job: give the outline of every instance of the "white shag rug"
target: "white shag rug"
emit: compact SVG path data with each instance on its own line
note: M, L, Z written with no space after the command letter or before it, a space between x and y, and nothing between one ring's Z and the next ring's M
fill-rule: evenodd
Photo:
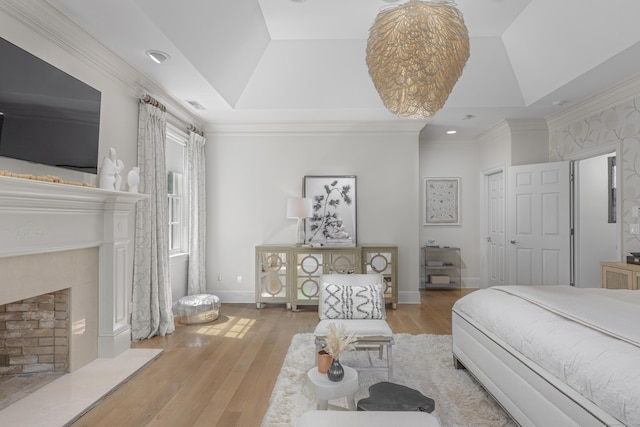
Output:
M423 335L396 334L394 338L393 355L394 376L391 381L417 390L436 401L434 414L443 427L503 427L516 425L500 406L493 400L466 370L458 370L453 367L451 335ZM316 403L310 383L307 377L307 371L315 365L315 349L313 333L296 334L293 338L270 399L270 404L262 423L262 427L274 427L295 426L298 417L306 411L316 409ZM359 371L359 381L360 387L355 397L356 401L369 396L367 387L378 382L387 381L386 371ZM351 367L368 366L369 360L366 351L352 351L341 354L341 363ZM347 407L346 398L329 401L335 406ZM370 352L373 362L382 366L386 363L377 359L377 352Z

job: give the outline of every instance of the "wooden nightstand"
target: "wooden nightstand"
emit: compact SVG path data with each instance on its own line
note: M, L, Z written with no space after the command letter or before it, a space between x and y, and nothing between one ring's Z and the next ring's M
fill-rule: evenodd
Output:
M620 262L601 262L601 287L609 289L623 289L638 290L639 288L638 283L640 275L640 265L631 264Z

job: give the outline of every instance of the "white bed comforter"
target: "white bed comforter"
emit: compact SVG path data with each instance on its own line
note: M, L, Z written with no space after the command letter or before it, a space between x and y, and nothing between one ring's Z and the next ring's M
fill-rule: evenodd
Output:
M640 291L596 289L579 289L567 286L523 287L516 286L501 286L476 291L460 299L454 306L454 311L490 332L625 424L631 426L640 426Z

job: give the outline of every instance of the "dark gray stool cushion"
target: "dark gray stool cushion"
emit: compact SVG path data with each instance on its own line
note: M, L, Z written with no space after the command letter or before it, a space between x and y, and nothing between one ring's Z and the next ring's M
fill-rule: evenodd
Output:
M370 397L359 400L357 406L357 411L421 411L431 413L435 408L435 403L433 399L425 396L418 391L402 385L388 382L380 382L369 387L369 393Z

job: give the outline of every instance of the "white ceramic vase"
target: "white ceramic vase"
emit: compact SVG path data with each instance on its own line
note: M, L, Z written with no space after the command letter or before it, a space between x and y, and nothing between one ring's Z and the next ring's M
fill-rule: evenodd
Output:
M133 167L129 172L127 176L128 191L132 193L138 193L139 177L139 167Z

